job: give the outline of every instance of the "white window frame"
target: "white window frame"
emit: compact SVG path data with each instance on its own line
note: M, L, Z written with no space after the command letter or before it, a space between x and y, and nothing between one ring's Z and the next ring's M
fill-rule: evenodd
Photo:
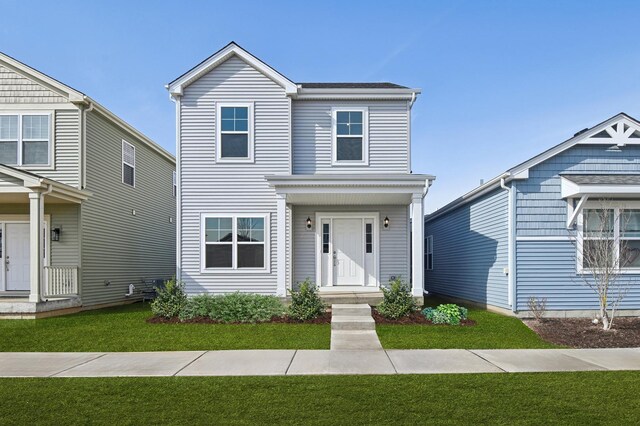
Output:
M122 171L121 169L122 177L122 183L135 189L137 180L136 173L136 147L132 144L123 139L122 140L121 154L122 158ZM124 180L125 176L124 172L125 168L125 164L133 168L133 185L131 185ZM129 146L133 149L134 159L133 164L126 162L124 156L125 146Z
M332 107L331 111L332 131L332 166L369 166L369 109L365 106L352 106L346 105L344 106L340 106ZM361 112L363 117L362 130L362 136L363 140L362 147L363 151L362 156L362 160L358 161L337 161L337 142L338 138L337 131L337 112Z
M172 187L173 197L176 197L177 195L177 174L175 170L172 173L172 183L173 183Z
M53 112L49 111L45 112L41 111L8 111L6 112L2 111L0 115L5 116L18 116L17 153L17 163L8 165L27 169L40 170L54 170L54 125L54 116ZM48 148L48 160L47 164L33 164L23 163L23 116L47 116L48 118L49 129ZM11 139L5 139L2 141L14 141Z
M426 257L425 261L426 263L426 270L433 270L434 261L433 250L433 235L429 235L426 239L425 245ZM429 256L431 256L431 263L429 266Z
M617 242L615 255L617 261L620 257L620 242L621 238L620 223L620 217L619 215L621 210L640 210L640 201L625 201L613 202L607 201L605 207L597 200L587 202L578 216L577 223L576 245L577 247L577 262L576 269L578 274L585 274L593 272L591 268L583 268L583 262L584 232L584 211L591 209L600 209L606 207L614 211L614 238ZM622 274L640 274L640 267L619 267L618 271ZM640 237L625 237L624 240L640 240ZM599 239L597 238L586 238L587 240L592 239Z
M216 105L216 125L215 123L216 132L215 136L216 142L215 150L216 152L216 162L221 163L254 163L254 102L218 102ZM224 107L236 107L247 108L248 112L248 128L247 132L242 131L236 132L229 132L225 131L224 133L235 133L242 134L247 133L248 137L248 157L222 157L221 152L221 137L222 133L221 125L222 118L221 109Z
M200 227L200 258L201 266L200 268L202 273L218 273L222 274L235 273L233 274L258 273L267 274L271 272L270 251L270 230L271 226L270 217L270 213L258 212L256 213L202 213ZM237 248L238 244L244 244L237 241L237 218L263 218L265 226L264 233L264 267L258 268L237 268ZM206 218L232 218L232 267L206 267ZM247 244L258 244L256 243L244 243Z

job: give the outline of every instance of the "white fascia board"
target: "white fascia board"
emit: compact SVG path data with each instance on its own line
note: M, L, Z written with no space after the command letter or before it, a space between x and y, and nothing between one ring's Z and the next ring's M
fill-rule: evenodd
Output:
M7 55L0 53L0 61L10 69L18 73L25 74L37 81L37 82L67 98L71 103L83 102L84 98L84 94L68 86L29 66Z
M300 88L297 95L293 97L297 100L332 100L336 99L365 100L377 99L384 100L410 100L415 99L415 96L421 93L421 89L376 88L368 88L364 89L360 88L316 88L310 89Z
M176 96L181 96L185 87L192 83L233 56L236 56L284 88L287 95L291 96L297 94L298 88L296 84L257 58L234 43L230 44L182 76L170 83L166 86L171 95Z

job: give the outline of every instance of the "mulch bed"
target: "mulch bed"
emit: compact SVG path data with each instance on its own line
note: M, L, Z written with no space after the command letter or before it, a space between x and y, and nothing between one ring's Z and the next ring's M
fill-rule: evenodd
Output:
M593 324L589 318L572 318L568 319L552 318L541 321L531 320L524 320L525 324L545 340L555 344L578 348L607 348L630 347L640 347L640 318L614 318L612 330L604 331L601 324Z
M380 314L374 309L372 311L372 315L377 325L378 324L409 325L419 325L442 326L446 327L451 325L443 324L434 324L430 321L426 319L424 315L419 311L414 312L410 315L393 320L385 317ZM467 319L468 320L462 320L460 326L473 326L477 323L475 321Z
M184 321L180 321L177 317L169 318L165 318L155 316L147 319L147 323L158 324L247 324L249 323L236 322L226 323L206 317L200 317ZM329 324L331 321L331 313L325 313L325 314L314 319L302 321L291 318L287 316L279 317L274 317L269 321L257 323L260 324L273 324L278 323L301 324Z

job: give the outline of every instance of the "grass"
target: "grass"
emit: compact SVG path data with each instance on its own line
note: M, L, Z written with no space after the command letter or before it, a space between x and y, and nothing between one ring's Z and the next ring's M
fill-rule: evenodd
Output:
M631 390L640 388L640 372L581 372L575 373L496 374L405 376L327 376L313 377L119 378L57 379L0 379L1 424L229 424L423 424L427 423L484 424L636 424L640 414L640 394Z
M0 351L55 351L60 352L91 351L162 351L242 349L328 349L330 344L330 325L294 324L149 324L145 320L152 315L148 304L136 304L109 308L58 317L34 320L0 320Z
M383 347L387 349L448 349L452 348L467 349L510 349L533 348L556 348L559 347L542 339L518 319L490 312L483 309L469 308L469 318L476 321L476 325L471 327L455 326L393 325L377 325L376 330ZM435 306L447 302L434 298L428 298L426 306Z

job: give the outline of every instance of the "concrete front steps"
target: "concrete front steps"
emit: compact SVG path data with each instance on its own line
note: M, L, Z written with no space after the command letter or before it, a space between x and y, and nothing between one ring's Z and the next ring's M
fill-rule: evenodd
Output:
M375 330L375 322L371 314L371 307L367 304L332 304L331 339L331 350L361 350L365 349L369 350L382 349L381 345Z

